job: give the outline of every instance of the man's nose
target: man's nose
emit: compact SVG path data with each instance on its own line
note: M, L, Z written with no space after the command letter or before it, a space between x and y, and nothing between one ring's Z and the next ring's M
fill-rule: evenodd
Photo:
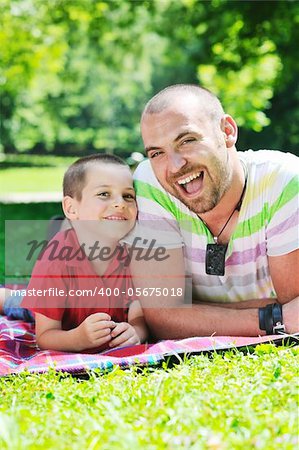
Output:
M170 172L175 173L181 169L186 163L187 162L185 158L182 154L178 153L173 153L169 155L168 163L168 167Z

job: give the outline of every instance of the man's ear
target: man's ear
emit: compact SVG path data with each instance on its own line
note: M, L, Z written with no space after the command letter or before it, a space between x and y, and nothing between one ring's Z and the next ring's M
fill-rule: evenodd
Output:
M225 140L226 144L226 147L229 148L234 146L237 140L238 134L238 128L236 124L236 123L232 117L226 114L222 117L221 122L221 128L224 135Z
M77 206L78 202L73 198L69 196L65 196L62 201L62 206L65 216L70 220L77 220L78 218Z

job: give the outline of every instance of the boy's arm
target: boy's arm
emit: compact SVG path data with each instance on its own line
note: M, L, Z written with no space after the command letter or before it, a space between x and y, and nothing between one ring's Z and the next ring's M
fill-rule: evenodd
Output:
M99 347L111 340L111 330L115 325L108 314L102 313L96 313L89 316L76 328L69 330L61 330L61 321L49 318L40 313L36 313L36 338L38 346L42 349L77 352L91 348Z
M132 326L133 326L138 336L139 336L140 342L144 342L147 340L148 336L148 328L145 321L142 308L139 301L137 300L131 303L129 308L128 317L128 323Z
M74 329L67 331L61 329L61 321L52 319L45 316L39 313L35 313L36 327L36 338L38 346L43 350L72 351L80 350L79 348L80 346L78 341L77 343L76 329Z

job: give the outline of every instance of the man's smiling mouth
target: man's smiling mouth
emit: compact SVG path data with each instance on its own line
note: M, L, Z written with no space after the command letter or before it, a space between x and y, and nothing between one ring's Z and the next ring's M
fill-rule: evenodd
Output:
M203 171L199 171L192 174L187 177L184 178L177 181L180 190L183 191L188 194L192 195L199 192L201 190L203 183L204 173Z

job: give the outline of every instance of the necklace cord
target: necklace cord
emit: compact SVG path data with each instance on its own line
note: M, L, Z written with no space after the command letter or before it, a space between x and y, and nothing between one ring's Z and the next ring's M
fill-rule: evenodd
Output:
M246 187L247 183L247 176L246 176L244 185L239 202L238 203L232 212L222 228L217 236L213 236L214 242L217 244L218 239L228 224L230 220L235 212L236 211L240 211L240 210L245 192Z

